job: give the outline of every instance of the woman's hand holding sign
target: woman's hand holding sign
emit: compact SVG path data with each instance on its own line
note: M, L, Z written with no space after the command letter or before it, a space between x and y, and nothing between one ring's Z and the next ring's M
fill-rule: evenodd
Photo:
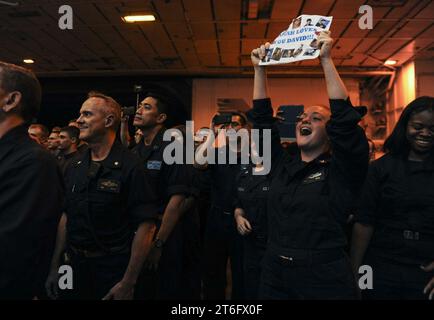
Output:
M268 42L259 47L251 51L251 57L252 63L255 68L260 67L259 64L262 59L263 61L266 56L267 52L267 51L270 47L270 43Z
M251 60L254 67L255 72L254 83L254 88L253 99L263 99L268 97L267 83L265 67L264 66L260 66L260 62L266 57L267 51L270 47L270 43L268 42L257 48L252 50L251 55Z
M331 51L333 44L333 40L331 37L331 31L321 31L318 37L318 41L320 49L320 58L321 60L326 59L330 59L331 57Z

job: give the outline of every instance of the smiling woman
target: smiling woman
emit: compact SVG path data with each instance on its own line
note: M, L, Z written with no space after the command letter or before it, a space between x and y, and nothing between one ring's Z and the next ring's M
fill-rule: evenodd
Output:
M404 110L392 133L385 143L385 150L397 155L408 155L409 159L419 161L426 159L434 151L433 147L434 131L434 98L425 96L424 97L420 97L411 102Z
M430 110L425 110L412 116L407 127L407 138L411 146L411 154L410 156L414 161L419 155L428 156L433 146L434 122L434 113Z
M434 293L434 216L434 97L420 97L411 102L404 110L390 137L385 142L386 155L372 163L361 198L359 210L353 232L352 263L356 271L362 263L371 265L375 276L374 289L367 292L366 297L372 299L434 299Z

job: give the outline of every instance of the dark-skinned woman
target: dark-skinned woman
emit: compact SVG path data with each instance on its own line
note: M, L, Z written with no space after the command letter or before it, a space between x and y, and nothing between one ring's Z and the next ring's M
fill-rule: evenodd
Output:
M403 111L392 133L384 143L385 155L371 164L365 186L362 193L353 231L352 252L352 263L356 275L361 264L370 265L374 278L373 289L363 291L363 296L369 299L434 299L434 97L420 97L411 102Z

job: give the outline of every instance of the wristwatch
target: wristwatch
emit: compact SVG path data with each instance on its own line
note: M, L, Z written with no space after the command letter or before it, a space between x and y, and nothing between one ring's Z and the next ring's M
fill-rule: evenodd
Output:
M162 248L164 244L163 240L156 238L154 241L154 247L158 248Z

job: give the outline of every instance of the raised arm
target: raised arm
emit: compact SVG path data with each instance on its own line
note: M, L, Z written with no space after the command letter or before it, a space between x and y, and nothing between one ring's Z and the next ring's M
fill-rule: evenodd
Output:
M215 140L215 127L213 121L211 121L210 128L208 131L208 135L206 141L204 142L200 145L198 147L195 151L194 162L193 166L195 169L204 170L208 168L209 164L207 160L208 158L207 159L208 150L210 150L213 148L212 146Z
M269 98L268 97L267 81L266 68L259 65L260 61L266 56L266 50L268 50L271 44L267 42L267 43L262 45L258 48L252 50L251 55L251 60L254 67L254 81L253 100Z
M331 55L331 51L333 43L333 39L330 37L331 33L330 31L324 31L320 33L318 38L318 42L321 47L320 54L320 59L324 72L329 99L342 99L346 100L348 97L348 93L346 88L342 80L337 71L332 59Z
M129 117L122 114L121 120L120 129L119 133L121 142L124 146L128 148L130 146L131 138L129 134L128 127L128 123Z
M248 111L247 115L252 124L255 129L271 129L271 154L272 164L275 160L274 159L281 155L283 150L280 143L280 135L276 123L276 118L273 117L273 109L271 103L271 101L268 96L266 66L260 66L259 62L266 56L266 52L270 46L268 42L251 51L251 59L254 70L253 108Z
M333 168L337 173L335 176L346 183L353 195L358 192L364 181L368 166L369 148L366 136L363 130L358 124L362 118L361 112L353 107L349 99L347 90L334 65L331 55L331 50L333 42L329 31L323 31L319 37L319 42L321 46L320 58L323 68L326 81L328 95L330 100L331 116L330 120L327 124L327 131L332 148Z

